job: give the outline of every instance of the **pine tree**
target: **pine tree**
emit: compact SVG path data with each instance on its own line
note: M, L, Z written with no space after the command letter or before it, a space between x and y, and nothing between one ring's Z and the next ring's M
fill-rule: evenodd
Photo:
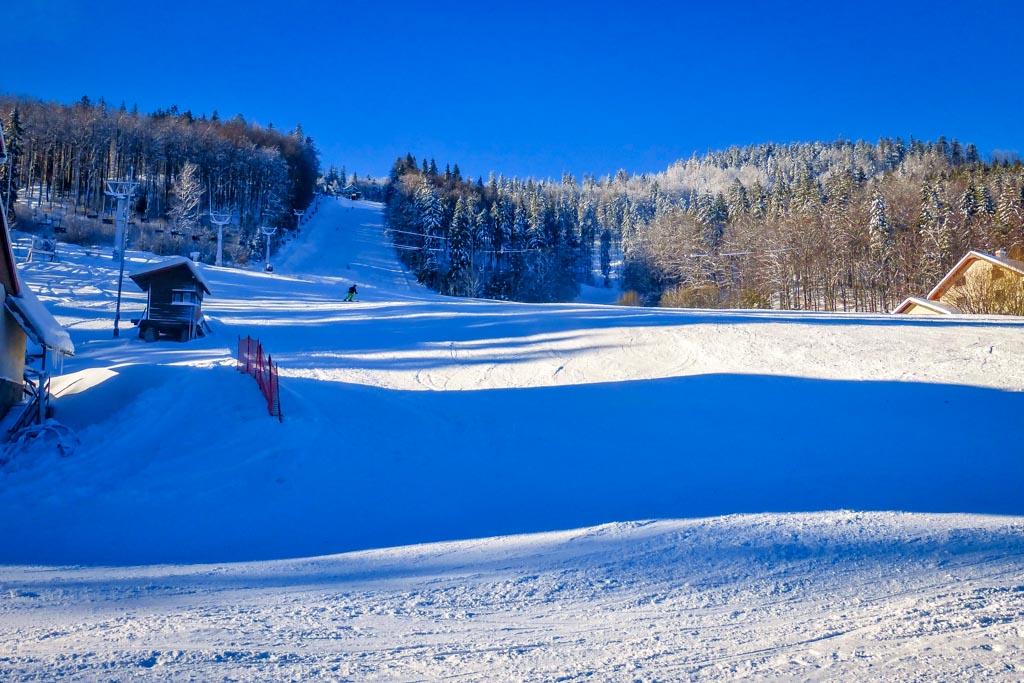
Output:
M886 264L891 257L893 242L893 230L889 222L887 214L887 205L881 193L876 191L873 197L870 212L869 226L870 246L876 262L880 264Z
M1011 182L1005 182L999 195L997 209L997 218L1000 229L1000 237L1004 237L1020 227L1024 209L1021 200L1021 191Z
M600 268L604 281L606 287L610 285L611 259L611 233L609 229L605 228L601 233L600 238Z
M749 198L746 190L742 184L738 179L734 179L729 188L727 202L729 215L733 215L737 216L748 212L750 208Z
M953 138L950 144L950 164L955 167L963 165L965 161L963 150L960 143L956 138Z
M440 255L443 248L443 210L438 196L427 177L420 174L419 182L412 205L413 230L423 236L419 243L411 245L416 251L411 259L418 278L430 286L436 286L441 263Z
M973 220L979 209L978 202L978 191L974 184L973 180L971 180L960 199L959 206L959 210L965 221L968 225Z
M421 183L416 198L416 211L419 222L418 228L427 238L443 236L443 214L439 198L426 176L421 176Z
M986 215L991 216L995 214L996 210L995 202L988 186L984 184L982 184L978 192L978 202L981 212Z
M471 264L474 274L479 274L481 267L479 260L480 251L486 249L490 237L489 224L489 217L486 211L482 209L479 201L475 195L469 195L466 204L469 228Z
M449 294L471 296L476 292L471 292L472 257L471 253L472 227L472 220L469 207L460 197L456 204L448 234L449 246L449 269L446 277Z
M504 251L510 247L513 217L513 209L511 203L507 197L499 195L491 206L491 225L492 229L491 238L492 256L491 260L494 267L500 272L504 266L503 261Z
M923 239L923 250L922 274L925 280L933 281L947 271L952 264L955 242L953 231L947 216L948 210L938 190L928 182L922 186L922 194L920 214L918 222L919 233Z
M977 148L974 143L970 143L966 146L965 159L966 163L970 165L977 165L980 161L980 156Z
M708 201L703 202L699 215L705 227L704 234L704 241L709 253L717 253L721 245L729 215L728 206L723 195L719 193Z
M584 194L580 199L578 210L578 221L580 228L580 257L586 284L592 284L593 278L593 259L598 233L598 224L593 202Z
M812 176L809 172L805 171L796 182L793 191L793 199L792 204L794 209L806 213L814 212L821 204L821 192L816 178Z

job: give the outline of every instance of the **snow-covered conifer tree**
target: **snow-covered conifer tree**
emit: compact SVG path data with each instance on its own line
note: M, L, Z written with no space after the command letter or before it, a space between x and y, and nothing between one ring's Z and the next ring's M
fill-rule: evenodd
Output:
M887 205L881 193L876 191L873 198L870 210L869 231L871 249L877 262L882 265L887 262L891 256L893 232L887 216Z
M470 291L469 284L472 280L472 264L471 243L472 219L471 212L466 202L459 198L456 204L448 234L449 246L449 267L446 277L447 287L450 294L471 296L476 293Z

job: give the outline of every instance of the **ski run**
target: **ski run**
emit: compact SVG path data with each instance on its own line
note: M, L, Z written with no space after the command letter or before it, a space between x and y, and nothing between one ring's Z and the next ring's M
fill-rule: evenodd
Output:
M325 198L313 220L272 258L274 273L198 265L212 292L202 304L213 333L189 343L143 342L128 322L145 308L145 295L125 278L122 335L111 337L118 271L109 249L58 245L58 261L22 263L19 274L70 333L77 351L53 382L57 420L75 432L79 445L63 458L44 442L21 450L0 470L0 681L385 681L1024 680L1024 363L1024 322L1020 319L652 309L612 306L607 290L587 289L577 304L524 304L442 297L423 288L397 263L378 203ZM254 381L236 370L237 341L256 337L280 367L282 422L270 417ZM145 269L161 257L129 251L126 271ZM13 234L20 258L30 237ZM353 284L357 301L342 301Z

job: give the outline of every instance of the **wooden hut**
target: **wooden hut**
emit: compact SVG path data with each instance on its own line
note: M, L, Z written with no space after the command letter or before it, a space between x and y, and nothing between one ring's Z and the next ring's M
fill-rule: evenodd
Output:
M139 337L148 342L156 341L162 333L183 342L207 334L210 330L204 319L201 308L204 294L211 294L208 284L191 260L178 256L131 273L129 277L147 294L147 307L142 317L132 321L139 325Z
M910 297L900 304L893 312L907 314L956 314L960 313L1024 315L1024 262L1008 258L1006 252L998 251L994 254L977 251L971 251L961 259L924 298Z

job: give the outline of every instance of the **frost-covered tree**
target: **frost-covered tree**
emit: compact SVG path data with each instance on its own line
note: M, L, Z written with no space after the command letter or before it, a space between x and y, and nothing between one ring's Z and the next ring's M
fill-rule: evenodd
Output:
M429 238L442 236L443 230L443 213L440 201L436 192L426 176L422 176L421 184L416 196L416 207L420 231Z
M449 268L445 278L447 285L448 292L453 295L473 296L476 292L472 290L472 238L473 220L470 207L461 198L457 200L448 234L449 246Z
M961 196L959 204L959 211L965 222L969 224L974 218L979 211L978 198L979 193L972 180L968 185Z
M873 197L870 209L868 229L870 240L870 248L876 271L876 286L881 289L881 293L884 298L891 286L891 272L894 244L894 232L888 217L888 206L882 194L876 191Z
M611 231L607 228L601 231L600 240L600 270L606 287L610 284L611 264L611 244L612 240Z
M922 196L918 224L919 233L923 239L923 268L926 279L934 280L949 269L955 257L955 236L949 220L949 211L938 189L929 183L925 183L921 192Z
M198 223L200 202L204 191L197 165L190 161L185 163L182 169L173 182L173 194L169 214L172 224L181 230L193 230ZM271 205L279 204L279 198L268 196L268 201Z

